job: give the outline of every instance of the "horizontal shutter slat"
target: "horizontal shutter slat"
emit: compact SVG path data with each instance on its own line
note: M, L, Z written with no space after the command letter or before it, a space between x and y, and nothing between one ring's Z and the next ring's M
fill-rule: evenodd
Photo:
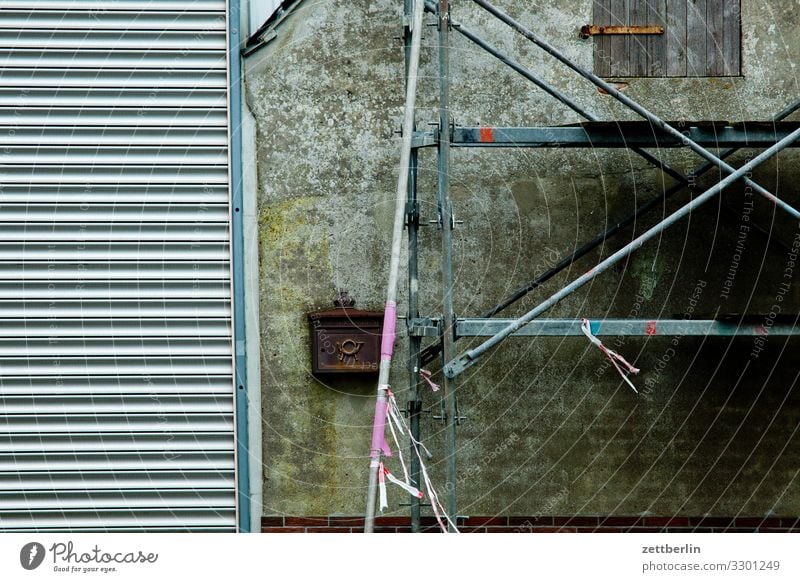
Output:
M3 192L0 201L0 531L233 531L236 526L235 450L231 306L229 138L226 0L114 0L0 0L0 129L5 137L0 159Z

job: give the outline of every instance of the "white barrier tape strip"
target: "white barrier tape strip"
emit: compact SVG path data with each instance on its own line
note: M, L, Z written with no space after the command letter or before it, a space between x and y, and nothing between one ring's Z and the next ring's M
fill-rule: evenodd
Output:
M588 319L583 318L582 322L581 329L585 336L606 355L625 382L631 387L634 392L638 394L638 391L627 375L620 366L620 364L625 367L630 374L638 374L640 370L632 365L623 357L616 352L604 346L602 342L592 333Z
M404 432L400 423L396 415L396 402L392 392L388 391L389 402L387 418L390 431L396 446L398 452L398 456L403 472L405 482L409 483L410 481L409 476L402 452L402 448L396 433L395 427L396 425L398 431Z
M430 458L430 453L420 442L413 438L410 428L399 413L399 409L394 395L389 390L388 395L388 400L390 415L394 413L400 425L411 440L414 451L418 458L420 463L420 468L427 493L431 501L431 505L438 524L444 533L449 533L448 528L442 520L442 514L445 519L452 527L455 533L459 533L456 525L450 518L439 501L438 496L429 477L419 449L422 448Z
M410 440L423 449L428 459L433 457L429 450L424 445L424 444L414 438L404 421L401 421L402 414L393 393L389 393L389 414L393 414L399 430L403 433L408 433Z
M387 494L386 489L384 474L385 469L382 461L379 465L378 473L379 485L379 510L382 514L384 510L388 508Z
M442 520L441 514L443 515L448 523L452 524L455 532L458 533L457 529L450 519L440 502L439 503L438 495L434 489L423 463L420 458L420 464L425 484L429 497L431 500L431 505L438 524L444 533L449 533L448 529Z
M440 386L432 381L431 376L432 376L431 372L425 369L420 369L420 375L423 380L427 382L433 392L437 392L440 388Z
M404 421L402 423L401 432L407 433L411 441L423 449L428 459L432 459L433 455L422 442L415 439L412 434L410 430ZM396 415L401 415L400 411L396 401L394 398L390 398L389 404L390 410L394 410ZM402 415L398 417L402 419Z
M420 490L396 478L389 470L384 467L383 471L387 479L394 484L397 485L405 490L410 494L415 497L421 499L425 496Z
M422 476L428 495L431 500L431 506L438 524L444 533L449 533L448 529L442 520L442 515L444 515L446 521L453 525L454 532L458 533L458 529L447 514L439 500L438 496L428 475L427 470L422 459L418 448L415 443L414 449L419 459Z

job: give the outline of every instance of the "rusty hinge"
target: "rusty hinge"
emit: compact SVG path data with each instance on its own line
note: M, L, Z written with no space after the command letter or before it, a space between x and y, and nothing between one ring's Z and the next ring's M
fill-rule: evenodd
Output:
M585 25L580 29L580 38L586 39L592 36L605 35L659 35L664 34L664 27L660 26L651 26L647 25L641 26L635 26L631 25L619 26Z

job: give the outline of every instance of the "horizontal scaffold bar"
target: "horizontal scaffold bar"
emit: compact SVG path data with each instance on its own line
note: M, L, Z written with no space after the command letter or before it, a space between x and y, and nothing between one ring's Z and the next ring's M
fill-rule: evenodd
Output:
M635 148L648 147L671 148L683 147L685 143L676 137L659 130L646 121L631 121L627 122L589 122L575 125L544 127L454 127L451 145L455 147L519 147L542 148L579 148L584 147L607 148ZM800 122L760 122L731 123L723 122L669 122L682 131L685 137L705 147L716 148L743 147L765 148L773 145L800 127ZM434 146L437 140L436 132L416 132L413 142L414 147ZM799 142L792 147L800 146Z
M773 319L768 316L763 316L754 321L675 319L654 320L638 319L613 319L589 320L592 333L597 336L772 336L787 336L800 335L800 322ZM534 319L512 335L519 336L582 336L581 325L583 321L576 319ZM482 337L493 336L507 327L516 320L501 318L463 318L456 321L456 337Z

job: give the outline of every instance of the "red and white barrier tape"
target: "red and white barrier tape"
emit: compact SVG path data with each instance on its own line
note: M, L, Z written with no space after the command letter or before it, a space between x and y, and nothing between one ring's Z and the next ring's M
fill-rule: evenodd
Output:
M409 484L398 479L387 469L384 466L383 470L387 479L394 484L397 485L407 491L411 495L420 499L424 497L423 493L418 489Z
M389 414L393 419L400 432L407 435L412 442L423 450L428 459L432 459L433 455L422 442L415 439L410 430L403 419L403 415L392 392L390 391L388 395L387 405ZM398 447L399 449L399 443L395 441Z
M406 465L402 453L402 449L397 435L398 431L409 437L412 443L412 447L419 460L421 473L426 490L431 501L431 506L438 523L443 532L449 533L445 521L453 527L454 531L459 531L444 509L433 486L423 461L420 450L421 448L430 459L431 453L421 442L414 438L408 425L403 418L395 397L390 388L386 386L387 397L385 421L389 428L398 451L398 458L401 464L405 479L401 480L394 476L381 461L378 468L379 504L381 512L388 507L385 479L400 487L413 496L421 499L425 496L421 490L411 484ZM387 450L389 445L384 440L382 449Z
M622 368L623 367L631 374L638 374L640 370L632 365L623 357L616 352L604 346L602 342L592 333L589 321L585 317L582 321L581 329L585 336L606 355L625 382L632 388L634 392L638 394L638 391L625 373Z
M410 480L409 475L405 464L401 446L396 433L395 427L397 427L397 431L404 432L403 428L394 409L396 408L392 403L394 400L394 396L390 389L386 392L388 397L387 404L387 422L396 447L398 452L398 456L403 472L405 482L409 484Z
M420 369L419 373L421 377L430 387L433 392L437 392L440 388L440 386L432 381L431 377L432 373L426 369Z
M421 499L425 496L420 490L396 478L385 466L383 462L379 462L378 473L379 499L379 509L381 513L388 508L387 493L385 481L387 479L392 483L400 487L413 496Z
M402 448L397 435L397 431L405 433L404 424L401 419L402 418L397 407L396 400L390 388L387 385L386 389L387 393L386 412L385 421L388 425L398 452L398 456L404 475L404 480L398 479L387 469L382 461L379 462L378 473L379 499L379 508L382 513L388 507L387 494L385 480L387 479L392 483L400 487L413 496L421 499L424 495L419 489L411 485L407 469L402 452Z
M441 517L450 524L455 532L458 533L456 525L447 514L439 499L428 474L419 449L422 448L430 458L430 453L424 446L424 445L413 437L410 428L401 415L396 399L390 390L388 393L388 404L389 414L393 416L404 430L411 440L413 449L419 460L421 472L427 493L431 501L431 506L438 523L444 533L449 533L447 527Z
M382 514L384 510L388 508L387 494L386 490L385 479L385 469L383 463L379 462L378 474L379 496L379 510Z

